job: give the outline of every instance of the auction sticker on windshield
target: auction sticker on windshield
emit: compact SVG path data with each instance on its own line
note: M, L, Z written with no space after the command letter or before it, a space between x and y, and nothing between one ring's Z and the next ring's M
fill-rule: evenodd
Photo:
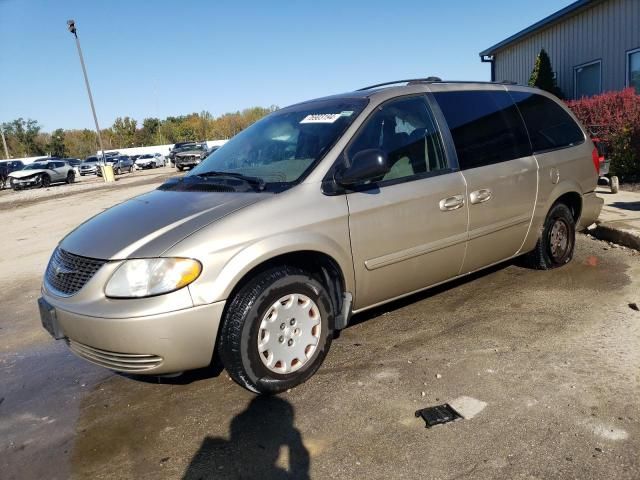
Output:
M300 121L300 124L311 123L333 123L343 116L340 112L336 114L311 114L307 115L304 119Z

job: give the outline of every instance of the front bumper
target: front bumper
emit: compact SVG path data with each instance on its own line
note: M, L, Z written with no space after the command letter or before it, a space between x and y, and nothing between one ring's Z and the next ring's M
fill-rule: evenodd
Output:
M24 178L8 177L10 178L10 182L12 185L16 185L22 187L38 185L40 184L40 179L36 176L32 177Z
M55 308L55 316L58 329L73 352L91 362L116 371L153 375L174 373L208 366L212 359L219 326L224 308L225 301L160 314L126 318L106 318L74 313L56 306L56 299L43 293L43 298Z
M176 166L195 166L201 163L202 159L198 157L187 157L185 158L181 157L177 157L175 161Z
M595 222L598 218L602 209L604 203L603 199L597 196L595 192L591 192L583 195L582 212L577 227L578 232L585 229Z

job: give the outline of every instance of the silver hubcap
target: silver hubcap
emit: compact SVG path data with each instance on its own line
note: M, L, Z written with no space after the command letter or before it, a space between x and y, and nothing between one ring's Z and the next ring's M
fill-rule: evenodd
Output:
M262 319L260 324L257 343L259 355L263 363L270 371L281 374L292 373L303 367L313 355L319 343L321 332L321 317L320 312L315 302L305 295L295 293L287 295L281 298L272 305Z
M569 243L568 232L568 228L565 222L559 219L553 224L550 234L550 247L552 256L556 259L561 258L566 252Z

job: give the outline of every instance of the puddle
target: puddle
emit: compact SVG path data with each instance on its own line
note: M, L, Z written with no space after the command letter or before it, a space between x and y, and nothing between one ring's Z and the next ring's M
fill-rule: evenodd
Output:
M69 463L75 432L75 424L78 417L80 401L88 392L89 388L112 373L94 367L74 357L63 344L51 342L37 347L0 355L0 376L2 380L2 390L0 396L4 399L0 405L0 469L3 479L42 478L53 479L65 479L70 477Z

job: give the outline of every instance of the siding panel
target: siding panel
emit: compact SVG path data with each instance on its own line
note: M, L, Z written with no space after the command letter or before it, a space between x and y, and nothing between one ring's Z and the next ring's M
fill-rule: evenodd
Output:
M598 59L602 59L602 85L603 91L623 89L626 83L626 51L640 47L640 0L604 0L561 21L504 48L496 53L495 69L497 80L512 80L523 84L527 83L535 61L535 57L541 48L545 48L550 55L553 67L556 72L558 84L567 96L572 97L574 90L574 67Z

